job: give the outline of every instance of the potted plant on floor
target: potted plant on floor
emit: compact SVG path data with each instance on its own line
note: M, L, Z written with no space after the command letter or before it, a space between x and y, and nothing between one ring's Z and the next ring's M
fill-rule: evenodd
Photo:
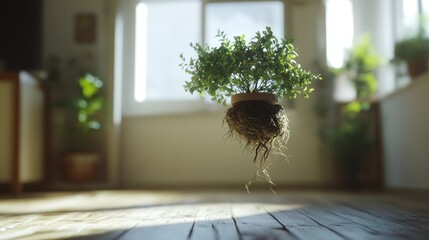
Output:
M204 46L197 43L191 43L191 47L196 51L198 58L188 60L181 54L182 63L179 65L191 76L191 80L185 83L185 90L191 93L197 92L203 95L208 93L213 101L226 105L227 99L231 98L232 106L227 111L224 121L229 127L228 135L237 137L245 142L247 149L254 151L254 162L257 167L253 180L260 176L264 176L269 183L273 184L267 170L269 163L268 159L271 154L285 154L284 150L289 136L288 120L284 108L277 102L277 98L295 98L299 95L309 96L313 89L309 87L312 82L320 77L305 70L296 62L297 54L292 43L291 39L277 39L268 26L264 32L259 32L247 43L244 35L236 36L230 41L224 32L218 31L217 37L220 43L219 47ZM252 182L251 180L246 187Z
M337 75L344 73L353 84L356 94L356 100L345 103L336 103L336 109L337 113L330 125L323 125L321 130L322 136L330 146L332 156L336 161L336 174L338 179L339 185L343 185L350 190L358 190L361 186L359 175L362 174L362 169L369 157L371 152L375 150L374 145L376 139L375 132L376 124L374 114L372 109L374 106L374 97L378 87L378 83L375 71L380 65L381 61L380 57L376 52L373 46L369 35L364 35L362 39L349 50L344 66L340 69L334 69Z
M80 91L79 96L71 102L73 116L74 116L72 121L73 125L71 128L70 139L72 143L72 150L66 153L63 159L65 180L73 182L88 182L96 180L99 170L101 158L100 153L91 149L90 144L91 136L93 132L100 129L101 125L97 118L97 113L102 109L104 100L102 96L100 96L100 90L103 85L102 81L98 78L90 74L84 74L78 81Z

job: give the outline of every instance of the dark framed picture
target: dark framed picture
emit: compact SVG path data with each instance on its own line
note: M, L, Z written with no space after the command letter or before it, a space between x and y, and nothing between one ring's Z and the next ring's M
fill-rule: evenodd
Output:
M75 18L75 41L78 43L94 43L96 40L96 18L95 14L94 14L88 13L90 14L77 14Z

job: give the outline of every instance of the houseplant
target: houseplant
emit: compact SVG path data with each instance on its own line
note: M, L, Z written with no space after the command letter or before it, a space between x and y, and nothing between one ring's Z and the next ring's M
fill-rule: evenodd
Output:
M268 182L272 183L267 171L268 159L271 153L283 154L289 135L289 130L287 118L284 108L277 102L277 98L296 98L299 94L308 97L313 90L309 85L315 80L321 78L305 70L295 61L298 55L295 51L291 39L277 39L268 26L265 31L259 32L247 43L244 35L236 36L230 41L224 32L219 31L216 36L219 40L220 46L216 47L191 43L191 47L197 52L197 59L187 59L181 54L182 63L179 65L191 76L191 80L185 83L184 88L191 93L197 92L203 95L208 94L213 101L226 105L227 100L231 97L232 105L227 111L224 121L229 127L229 135L237 137L245 142L247 149L255 151L254 162L257 166L254 180L261 172Z
M429 69L428 63L429 55L429 39L423 30L420 30L417 35L413 37L407 38L396 43L394 50L394 56L395 60L406 61L408 73L412 79L425 72Z
M330 125L322 125L321 132L324 138L330 146L332 157L336 160L337 166L337 174L344 186L352 190L356 190L360 187L358 178L365 160L374 148L373 144L375 141L375 122L374 113L370 111L373 106L373 99L377 89L377 79L374 72L381 62L380 57L375 51L371 43L369 35L364 35L362 39L349 50L345 63L343 68L332 70L337 75L344 73L353 84L356 92L356 100L345 103L336 103L335 106L337 111Z
M356 96L358 100L367 101L371 100L378 88L378 82L375 73L375 69L380 65L381 61L380 56L376 52L371 42L371 39L369 35L363 35L359 41L349 50L346 56L345 64L343 68L338 71L345 72L349 80L352 82L356 92Z
M92 181L96 179L101 158L99 153L91 149L90 144L91 136L94 131L100 129L101 125L97 118L97 113L103 108L103 97L99 95L104 82L92 74L85 74L78 79L78 83L80 91L78 97L74 98L70 104L73 116L70 136L71 144L71 151L67 152L64 157L64 171L66 180L74 182L85 182Z

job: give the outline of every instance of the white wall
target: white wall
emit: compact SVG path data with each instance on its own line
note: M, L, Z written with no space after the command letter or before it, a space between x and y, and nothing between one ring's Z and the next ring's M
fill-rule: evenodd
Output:
M107 138L106 142L109 146L106 152L107 177L109 181L115 182L117 177L116 175L117 163L115 141L116 127L113 126L113 122L111 114L113 106L112 102L113 94L113 53L115 8L116 0L44 0L43 12L43 58L45 62L44 66L47 67L48 59L54 56L60 58L60 77L62 81L60 87L67 89L76 87L77 68L69 66L68 62L71 58L75 58L80 62L77 64L91 71L103 80L105 84L106 100L106 106L109 117L105 121L103 127L106 131ZM92 43L79 43L75 42L74 29L74 21L77 14L89 14L95 14L96 20L96 40ZM53 140L50 144L54 150L53 158L53 162L58 162L59 153L62 149L60 140L64 137L62 132L63 127L64 115L60 110L54 110L53 125ZM53 177L55 179L59 178L58 173L58 166L53 165L51 171L55 173ZM53 92L54 97L58 97L55 92Z
M224 186L234 184L238 186L250 180L255 169L252 163L253 157L252 153L243 152L243 146L234 139L225 139L227 128L222 126L223 112L207 113L169 116L141 117L126 118L123 122L122 156L123 161L123 181L126 186L193 186L216 185ZM273 179L277 184L298 185L312 185L327 184L326 176L323 172L323 164L318 157L318 142L315 138L315 131L310 121L299 121L299 117L292 113L290 114L292 129L292 135L290 143L289 163L283 158L275 159L271 168Z
M428 109L429 97L429 72L415 80L408 86L388 96L381 101L383 126L385 181L387 187L396 188L416 188L429 189L429 176L428 172L429 166L429 146L428 142L429 130L429 113Z
M21 105L20 108L20 140L19 144L20 170L20 179L24 182L34 182L43 180L44 162L44 155L43 151L45 142L43 141L44 137L43 121L44 115L44 94L37 81L34 77L27 73L22 71L20 74L21 87L20 100Z
M223 110L204 113L175 115L128 117L123 118L121 171L124 186L191 186L218 185L223 186L230 185L239 186L247 182L252 176L254 168L251 162L252 156L243 151L241 146L234 140L224 140L226 128L222 128ZM317 134L318 122L313 110L313 99L300 99L296 101L296 109L289 111L292 129L291 138L289 148L289 158L290 166L286 161L276 160L271 168L272 177L275 183L282 185L312 185L318 186L327 184L331 181L330 164L321 158L321 147ZM316 62L324 61L323 14L322 1L308 1L303 5L287 6L288 12L287 21L288 26L287 33L295 37L295 43L300 56L299 60L305 68L314 68Z
M105 26L106 20L105 7L107 1L99 0L44 0L43 14L43 37L44 41L43 48L43 58L45 62L52 56L56 56L60 58L62 64L60 69L63 78L70 73L66 62L72 57L76 57L81 61L80 64L94 71L104 80L107 71L106 66L107 58L106 43L107 45ZM74 25L75 15L82 14L94 14L96 17L96 39L94 43L79 43L75 42L74 29Z

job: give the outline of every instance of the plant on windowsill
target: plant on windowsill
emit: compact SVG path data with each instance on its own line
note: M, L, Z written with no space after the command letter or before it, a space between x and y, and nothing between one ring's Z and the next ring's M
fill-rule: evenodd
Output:
M413 37L405 39L396 43L394 50L394 60L405 61L407 65L408 75L413 79L425 72L429 71L429 38L426 34L422 27L417 34Z
M78 97L72 100L70 105L74 118L73 117L70 136L72 143L72 150L66 153L63 159L65 179L72 182L77 182L81 183L86 182L90 182L96 180L99 170L101 158L100 153L91 149L90 145L91 135L96 131L100 129L101 125L97 118L97 114L102 109L104 100L100 93L103 83L100 79L93 75L89 74L85 74L78 79L78 81L80 92Z
M232 41L228 39L224 32L218 31L217 37L220 43L219 47L204 46L197 43L191 45L198 55L197 59L190 58L189 61L181 54L182 63L179 65L191 76L191 80L186 82L184 88L191 93L197 92L202 95L206 94L210 95L212 100L225 105L227 100L231 97L232 106L227 111L224 121L229 127L228 135L244 141L247 149L255 152L254 161L257 167L254 178L246 186L250 185L258 176L263 176L269 183L273 184L267 170L269 163L268 158L273 153L283 155L289 135L289 129L287 117L284 108L277 102L277 98L296 98L299 94L308 97L313 90L309 85L320 77L302 68L295 60L298 56L290 39L277 39L268 26L264 32L256 32L256 36L247 43L244 35L234 37Z

